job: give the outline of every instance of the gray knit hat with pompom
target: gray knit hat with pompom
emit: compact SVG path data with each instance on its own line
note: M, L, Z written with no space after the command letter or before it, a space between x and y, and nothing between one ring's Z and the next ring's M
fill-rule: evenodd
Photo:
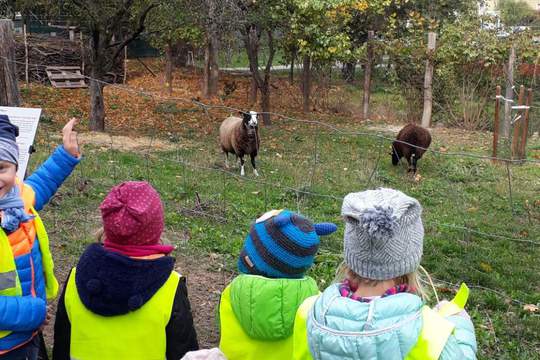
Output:
M415 271L419 266L423 249L424 228L421 219L422 208L417 200L399 191L385 188L348 194L343 201L342 214L346 222L344 240L345 263L357 274L364 278L375 280L389 280Z

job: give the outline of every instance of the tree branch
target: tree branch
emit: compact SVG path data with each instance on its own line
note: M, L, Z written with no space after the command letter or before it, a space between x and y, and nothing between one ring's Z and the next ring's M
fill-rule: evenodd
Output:
M122 52L123 48L140 35L144 31L145 27L144 23L148 14L150 10L158 6L158 3L152 3L142 12L139 18L139 22L138 27L134 32L120 43L112 59L113 64L117 58Z
M269 55L266 66L265 71L265 82L268 82L269 80L271 68L275 51L274 46L273 37L273 33L272 29L268 29L267 31L268 41L269 51Z

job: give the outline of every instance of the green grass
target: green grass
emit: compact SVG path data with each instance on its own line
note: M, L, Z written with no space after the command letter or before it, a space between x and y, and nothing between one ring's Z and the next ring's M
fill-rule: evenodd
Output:
M204 254L219 253L227 260L226 268L234 271L235 261L251 222L259 215L272 208L288 208L302 213L317 221L333 221L339 224L339 232L324 239L311 274L317 279L322 289L332 281L335 269L341 261L343 225L340 219L341 197L350 192L383 186L399 189L419 199L424 208L425 235L423 265L438 280L440 296L451 297L455 287L441 281L457 284L463 281L473 288L468 308L476 327L480 359L537 359L540 348L540 315L524 311L522 304L540 304L540 167L537 163L510 166L512 195L510 200L506 167L478 159L428 153L419 161L420 183L406 177L406 166L393 167L390 162L389 142L373 136L348 136L335 134L314 126L277 122L273 127L261 129L262 149L259 159L261 178L254 178L248 165L246 178L239 177L237 168L224 172L215 134L205 135L180 127L175 133L175 150L163 152L148 151L136 152L100 149L86 146L84 160L42 215L55 245L55 256L73 264L86 245L93 241L92 232L99 227L98 206L110 187L124 180L148 180L159 190L166 206L167 237L183 248ZM49 149L42 145L32 159L32 167L41 162ZM533 239L536 244L505 239ZM479 152L465 144L459 150ZM435 139L432 149L439 149L440 140ZM40 139L49 139L45 131L38 134ZM497 234L505 238L485 236L481 233ZM531 144L532 150L540 144Z

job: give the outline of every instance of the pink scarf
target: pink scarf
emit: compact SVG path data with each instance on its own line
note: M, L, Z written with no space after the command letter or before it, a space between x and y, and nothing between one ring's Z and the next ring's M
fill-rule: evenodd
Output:
M111 242L110 243L106 238L104 242L104 247L109 250L131 257L142 257L157 254L161 254L168 255L176 248L171 245L158 244L150 245L122 245Z

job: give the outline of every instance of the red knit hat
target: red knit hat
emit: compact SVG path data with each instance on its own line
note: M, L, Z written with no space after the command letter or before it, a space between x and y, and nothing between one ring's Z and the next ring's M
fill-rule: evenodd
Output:
M174 250L174 246L162 245L160 241L164 226L164 218L163 207L158 193L149 183L140 181L123 182L114 187L105 198L100 207L104 229L105 239L104 244L106 248L130 256L146 256L156 254L167 254Z

